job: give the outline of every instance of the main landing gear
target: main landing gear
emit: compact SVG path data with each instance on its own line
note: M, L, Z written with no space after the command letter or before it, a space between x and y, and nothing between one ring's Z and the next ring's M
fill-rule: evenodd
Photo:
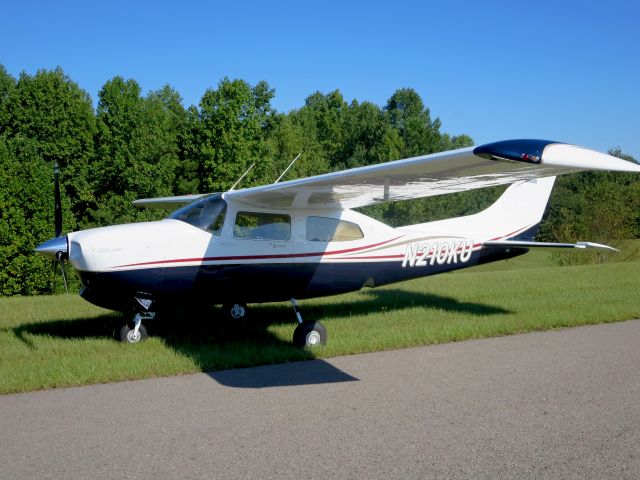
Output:
M293 345L300 347L315 347L321 345L325 345L327 340L327 333L325 328L322 323L311 321L304 322L298 308L298 304L296 300L292 298L291 300L298 323L299 323L294 332L293 339Z
M126 343L131 343L133 344L142 342L149 336L144 325L142 325L142 320L149 320L155 317L155 312L146 312L144 313L137 313L131 322L122 326L119 333L120 340Z

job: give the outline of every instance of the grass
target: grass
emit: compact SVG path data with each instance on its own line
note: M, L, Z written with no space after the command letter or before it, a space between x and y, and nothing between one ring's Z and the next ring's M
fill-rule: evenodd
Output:
M0 298L0 393L5 393L206 371L391 349L630 319L640 317L639 275L640 261L598 265L554 266L548 252L536 251L512 260L351 294L300 302L305 320L322 320L329 332L328 346L311 351L294 348L290 341L295 325L293 311L288 304L253 305L251 321L241 324L216 321L215 311L183 314L172 322L158 319L147 323L151 338L141 345L125 345L113 339L124 320L120 315L91 306L76 295Z

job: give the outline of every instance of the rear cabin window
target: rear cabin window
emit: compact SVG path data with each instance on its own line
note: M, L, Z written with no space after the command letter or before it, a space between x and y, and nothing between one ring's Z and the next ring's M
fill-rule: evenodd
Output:
M327 217L309 216L306 223L306 239L309 241L330 242L349 241L360 239L364 237L361 229L357 224L347 221Z
M291 220L289 215L257 212L244 212L242 211L237 213L233 232L234 238L243 239L288 240L291 234Z

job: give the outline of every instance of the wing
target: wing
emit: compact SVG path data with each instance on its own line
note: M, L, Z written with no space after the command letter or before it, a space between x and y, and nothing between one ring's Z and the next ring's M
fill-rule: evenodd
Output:
M133 205L139 208L173 209L175 209L193 202L198 199L209 194L195 194L191 195L186 195L171 197L163 197L143 199L139 199L132 202Z
M224 198L243 204L256 207L321 209L332 208L353 208L385 202L439 195L504 184L541 177L546 177L584 170L603 170L633 172L640 172L640 165L582 147L543 140L509 140L479 146L405 159L274 184L225 192ZM174 209L192 202L206 194L142 199L133 202L135 206L142 207Z
M484 145L373 165L269 185L226 192L224 198L250 206L273 208L301 208L314 209L337 208L352 208L384 202L439 195L485 187L512 183L516 181L558 175L581 170L602 170L640 172L640 165L578 146L542 140L509 140Z

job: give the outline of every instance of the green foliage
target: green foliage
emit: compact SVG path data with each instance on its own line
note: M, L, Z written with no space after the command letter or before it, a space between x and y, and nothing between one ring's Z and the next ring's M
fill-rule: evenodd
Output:
M6 111L5 103L16 85L16 80L9 74L4 66L0 64L0 134L4 133L3 132L3 126L6 125L6 117L5 119Z
M640 180L637 175L630 173L600 172L582 172L576 174L558 177L551 198L549 206L539 233L539 239L549 241L566 241L587 240L602 243L617 245L620 240L640 237ZM596 262L601 263L613 254L601 251L588 253L568 251L554 252L554 257L561 264L587 263ZM623 154L619 149L608 152L630 161L634 161L633 157Z
M178 160L175 173L174 194L178 195L193 194L202 191L199 174L199 146L198 142L199 116L198 109L194 106L190 106L184 113L184 117L183 121L176 131Z
M167 86L142 98L139 85L133 80L125 80L118 76L106 83L100 92L97 113L98 133L96 137L97 158L91 167L96 206L88 210L84 225L99 225L148 220L158 216L157 212L141 211L132 206L131 202L137 198L171 196L178 163L178 135L187 119L179 94Z
M34 246L54 236L53 215L54 206L53 191L53 165L42 158L38 151L38 145L36 141L23 138L7 139L0 136L0 213L0 295L23 295L48 292L52 267L49 261L33 252ZM65 224L63 230L68 231L75 227L70 210L70 203L67 198L63 204Z
M388 101L385 109L388 114L391 125L397 130L404 143L404 147L401 156L405 158L442 151L444 146L439 130L442 122L438 119L431 121L430 112L425 106L421 98L415 90L408 88L404 88L396 91Z
M225 77L218 85L217 89L208 89L201 100L197 127L195 131L199 169L198 173L205 191L223 191L230 188L252 163L256 164L252 177L260 178L268 168L267 163L270 157L266 135L271 123L272 109L270 102L276 92L263 80L253 87L243 80L231 80Z
M92 194L88 180L88 166L94 155L95 117L89 95L67 76L60 67L52 71L40 70L33 76L22 73L15 87L9 88L1 107L0 119L2 123L0 130L6 138L26 138L33 141L38 154L47 162L57 162L60 166L63 176L62 186L67 197L71 199L74 215L80 214L92 199Z

